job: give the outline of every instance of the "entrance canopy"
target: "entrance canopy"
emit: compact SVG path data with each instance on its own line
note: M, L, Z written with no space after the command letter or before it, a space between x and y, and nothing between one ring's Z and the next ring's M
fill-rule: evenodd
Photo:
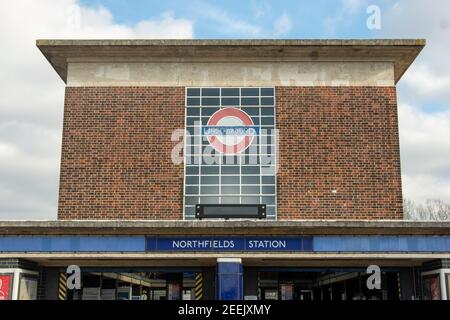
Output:
M56 266L70 263L93 266L195 266L199 265L210 266L215 264L218 257L233 257L242 259L244 265L253 266L344 266L362 266L375 262L380 265L419 265L428 260L450 258L450 232L449 223L389 221L265 221L240 221L37 221L5 221L0 223L0 258L21 258L35 261L43 265Z

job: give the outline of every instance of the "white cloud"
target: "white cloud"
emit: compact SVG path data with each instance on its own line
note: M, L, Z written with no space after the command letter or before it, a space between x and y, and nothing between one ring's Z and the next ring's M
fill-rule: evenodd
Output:
M419 62L417 65L412 71L408 72L402 80L402 86L404 86L413 93L415 97L419 97L425 101L430 98L434 99L443 99L450 100L450 72L447 74L443 74L439 75L432 71L429 63Z
M64 96L64 84L36 47L35 40L39 38L193 38L193 21L177 18L169 11L156 18L142 21L132 26L116 23L108 10L102 7L93 8L82 6L75 0L18 0L16 1L2 1L0 5L0 36L2 40L2 49L0 53L0 86L2 90L0 97L0 219L41 219L56 218L61 140Z
M285 11L281 16L276 19L274 23L274 30L273 32L275 37L277 37L288 34L291 31L292 27L292 22L290 18Z
M449 23L450 1L444 0L434 0L432 4L428 1L420 0L399 0L389 9L382 13L382 29L378 35L383 37L408 38L423 38L427 39L427 45L413 64L400 81L398 89L399 107L400 140L402 164L403 192L405 197L418 202L423 202L428 198L439 198L450 204L450 64L447 57L450 50L450 27ZM432 112L427 109L437 102L442 112Z
M367 4L367 0L341 0L341 3L338 9L333 16L329 17L324 20L324 25L325 31L328 35L333 36L335 35L338 28L349 23L352 19L356 13L362 9L365 4Z
M264 18L269 17L272 11L272 7L269 3L263 2L262 2L259 0L254 0L252 1L251 2L251 9L257 19L261 19Z
M399 106L399 116L400 138L402 161L402 169L406 175L428 175L437 177L440 179L447 179L448 184L450 184L450 110L442 112L428 113L407 104L400 103ZM446 200L450 200L450 195ZM422 187L428 188L426 185Z
M347 13L352 14L356 13L356 12L362 8L363 4L367 3L366 2L365 0L343 0L342 3L343 10Z
M231 36L238 38L270 38L284 36L288 34L292 28L292 22L289 16L285 12L275 19L272 24L265 25L263 19L270 22L270 17L271 7L266 3L251 3L255 23L250 19L238 19L222 8L206 2L198 2L194 8L195 14L198 18L204 19L210 22L209 26L214 32L228 37Z
M161 19L155 21L153 20L147 20L139 22L136 26L134 32L135 36L139 37L154 38L163 38L167 39L184 38L193 38L193 23L186 19L175 19L172 12L166 12L161 15Z
M439 198L450 204L450 138L450 81L450 64L447 57L450 50L450 0L433 0L432 2L424 0L398 0L392 6L381 11L381 31L372 31L374 37L389 38L423 38L427 39L427 45L400 81L398 86L399 122L402 170L403 192L405 197L418 202L422 202L429 198ZM365 6L369 5L371 1L359 0L342 0L340 8L333 17L326 20L325 25L329 34L335 34L336 30L346 25L359 12L365 15ZM447 111L431 112L430 108Z
M207 19L213 22L212 26L215 30L217 32L221 34L242 36L249 37L255 37L261 34L262 28L256 24L253 24L245 20L238 19L233 17L226 11L221 8L215 6L208 3L202 3L198 5L196 16Z
M432 6L429 1L419 0L400 0L391 8L385 12L382 12L382 28L379 35L386 37L395 37L426 38L427 44L416 61L407 72L401 82L402 87L407 91L411 101L415 101L419 98L423 103L432 99L445 99L450 102L450 63L448 63L448 52L450 52L450 1L446 0L433 0Z
M423 202L427 199L438 198L450 204L450 110L444 112L430 113L425 112L406 104L399 104L399 125L402 168L403 191L404 197L419 202Z

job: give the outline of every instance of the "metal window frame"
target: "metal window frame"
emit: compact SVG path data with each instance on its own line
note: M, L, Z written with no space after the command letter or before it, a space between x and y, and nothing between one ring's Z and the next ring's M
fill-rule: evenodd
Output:
M221 186L221 176L239 176L239 195L232 194L222 195L219 189L219 194L200 194L201 183L198 184L199 190L199 194L186 194L186 186L194 186L186 184L186 170L188 165L186 163L186 153L184 155L183 198L183 220L191 220L195 219L195 213L186 218L186 207L195 207L195 205L186 205L186 197L197 197L198 202L202 196L219 197L220 203L223 197L239 197L239 201L241 206L242 197L259 197L260 206L262 201L262 197L274 197L274 204L266 206L275 208L273 215L270 215L270 220L275 221L278 219L278 201L277 196L278 184L277 177L278 155L278 145L276 113L276 86L242 87L228 87L206 86L204 87L185 87L185 113L184 150L186 151L188 143L186 137L187 125L188 118L197 118L201 119L206 118L200 109L199 116L187 116L187 107L201 108L209 107L222 109L233 106L221 106L222 97L231 98L239 98L239 104L234 106L241 108L258 108L259 111L257 116L260 127L269 127L274 132L269 135L265 134L264 136L269 136L273 138L270 144L264 143L260 145L264 146L268 146L274 151L269 155L274 157L274 163L269 166L275 168L274 174L265 174L261 173L261 167L267 167L259 160L259 164L239 164L239 173L233 174L222 174L221 169L222 165L227 166L226 164L222 164L222 158L218 165L219 169L219 174L202 174L202 162L193 166L198 167L199 174L191 174L188 176L198 176L219 175L219 184L213 186ZM254 186L252 185L242 185L242 166L258 166L260 174L244 174L246 175L259 176L260 185L259 183L260 190L259 194L242 194L242 186ZM202 105L202 89L207 89L210 88L218 88L220 96L206 96L209 98L219 98L220 104L219 106ZM189 98L200 98L200 104L196 106L188 106L187 101L188 97L187 93L188 89L200 89L200 96L189 96ZM242 88L259 88L259 96L242 96ZM259 105L242 105L242 97L257 97L259 100ZM222 96L222 89L239 89L239 96ZM275 180L274 184L262 184L262 176L274 176ZM274 186L274 194L262 194L262 186ZM261 88L269 88L273 89L273 96L261 95ZM273 105L261 105L261 99L267 97L273 98ZM261 125L261 118L273 118L273 125ZM273 107L273 115L262 115L261 109ZM190 135L190 137L196 137L199 135ZM189 144L190 147L197 144ZM259 157L263 155L258 154Z

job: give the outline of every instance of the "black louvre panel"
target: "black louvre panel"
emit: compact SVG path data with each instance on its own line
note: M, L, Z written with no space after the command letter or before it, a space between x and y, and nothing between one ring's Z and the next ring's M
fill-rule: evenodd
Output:
M205 218L226 218L224 219L233 218L257 218L261 219L266 217L266 207L263 203L262 205L256 204L257 205L250 204L246 205L240 204L200 204L196 204L196 218L202 219Z

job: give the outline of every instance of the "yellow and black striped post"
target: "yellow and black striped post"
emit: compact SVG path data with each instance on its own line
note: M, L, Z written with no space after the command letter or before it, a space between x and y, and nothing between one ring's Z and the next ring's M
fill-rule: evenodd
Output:
M202 288L203 282L203 277L201 272L199 273L197 273L195 277L195 300L201 300L203 296L203 286Z
M67 277L66 273L60 273L59 275L58 294L58 300L67 300Z

